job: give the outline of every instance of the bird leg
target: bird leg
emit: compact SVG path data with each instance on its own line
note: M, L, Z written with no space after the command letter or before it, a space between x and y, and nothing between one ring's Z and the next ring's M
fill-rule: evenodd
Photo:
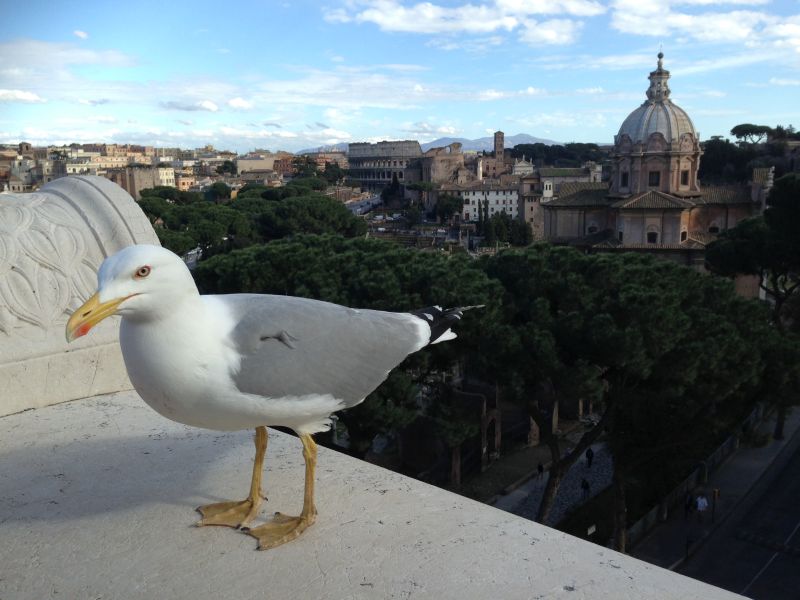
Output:
M256 449L250 491L248 498L242 501L228 501L201 506L196 509L203 517L197 524L198 526L215 525L229 526L238 529L253 520L257 514L262 499L261 486L263 464L266 451L268 434L265 426L258 426L255 431L255 445Z
M303 508L300 516L292 516L276 513L272 521L260 526L252 528L243 527L242 531L258 539L259 543L258 550L265 550L279 546L296 538L306 529L314 523L317 513L314 503L314 480L317 455L317 447L310 434L300 434L300 439L303 445L303 453L305 461L305 479Z

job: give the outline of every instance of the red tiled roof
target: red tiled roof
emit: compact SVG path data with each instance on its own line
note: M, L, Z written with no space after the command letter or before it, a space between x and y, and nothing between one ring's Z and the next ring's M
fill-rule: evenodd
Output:
M612 207L625 210L634 209L668 209L681 210L694 207L695 203L685 199L680 198L658 191L650 190L615 202Z

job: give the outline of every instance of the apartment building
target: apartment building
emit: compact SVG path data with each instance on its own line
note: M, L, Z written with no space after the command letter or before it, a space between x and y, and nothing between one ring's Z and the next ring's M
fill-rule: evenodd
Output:
M464 203L461 216L464 222L473 222L479 220L479 211L488 209L488 213L484 212L491 218L494 214L504 213L513 218L519 218L520 214L519 189L519 184L503 185L499 183L477 182L467 186L442 186L441 193L449 193L462 199Z

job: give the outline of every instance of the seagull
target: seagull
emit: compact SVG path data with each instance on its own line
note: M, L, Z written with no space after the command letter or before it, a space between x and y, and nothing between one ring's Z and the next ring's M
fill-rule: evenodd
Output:
M201 516L198 526L217 525L237 528L258 539L260 549L270 549L294 539L315 522L314 481L318 450L311 435L329 429L331 413L360 404L407 356L426 346L456 338L451 328L471 306L447 309L435 306L408 313L355 309L321 301L295 297L252 294L200 295L188 268L179 256L160 246L134 244L105 259L98 272L98 291L70 316L65 330L68 342L87 334L90 329L109 316L121 315L120 344L128 375L136 391L149 406L168 419L195 427L228 431L255 428L255 457L249 494L245 500L220 502L198 507ZM305 464L304 504L298 517L276 513L271 521L251 528L263 496L261 487L263 463L267 447L267 426L284 426L296 432L302 444Z

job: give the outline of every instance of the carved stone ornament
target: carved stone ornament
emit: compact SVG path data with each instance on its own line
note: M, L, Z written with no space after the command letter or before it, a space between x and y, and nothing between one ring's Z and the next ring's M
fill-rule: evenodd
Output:
M76 176L56 179L33 194L0 194L0 415L81 397L130 388L117 343L118 319L110 319L110 324L101 323L92 334L67 347L63 330L69 315L96 290L96 271L105 257L126 246L138 243L159 243L150 223L130 195L117 185L102 177Z
M695 150L695 145L693 136L690 134L685 134L681 136L680 145L680 151L686 153L691 152Z
M648 152L662 152L667 150L667 142L663 135L659 131L650 135L648 140L647 147Z

